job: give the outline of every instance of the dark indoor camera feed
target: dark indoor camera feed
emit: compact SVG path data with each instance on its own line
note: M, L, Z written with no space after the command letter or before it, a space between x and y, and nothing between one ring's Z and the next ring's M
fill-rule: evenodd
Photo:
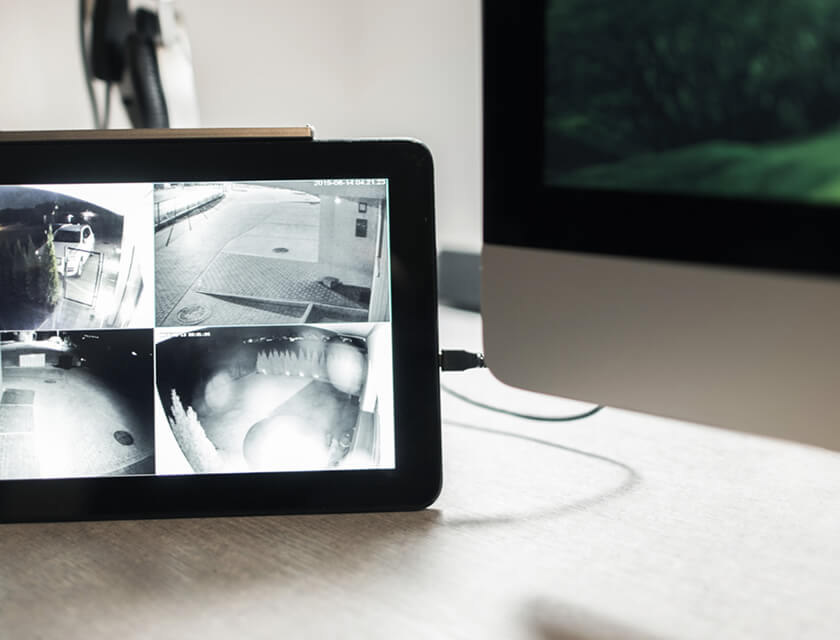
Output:
M823 203L840 202L840 31L840 0L682 0L644 0L637 2L574 0L548 0L546 13L545 182L548 186L672 192L727 196L755 196Z
M156 326L233 325L261 325L283 323L381 322L389 320L390 304L387 247L387 179L347 180L329 180L155 184L154 191Z
M157 474L262 472L394 468L393 393L390 323L356 323L350 324L204 328L176 335L157 330L157 386L160 400L157 433Z
M0 332L0 479L28 479L153 474L155 470L153 395L150 383L153 377L153 334L152 329L94 331L28 331Z
M119 327L150 327L152 322L151 269L151 239L147 229L152 193L151 184L79 184L71 185L0 186L0 330L59 330Z

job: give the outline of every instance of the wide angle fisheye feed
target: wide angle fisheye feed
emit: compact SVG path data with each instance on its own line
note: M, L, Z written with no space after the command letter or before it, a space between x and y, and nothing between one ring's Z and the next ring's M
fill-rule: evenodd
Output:
M14 479L394 468L395 462L387 179L376 178L273 181L74 184L0 186L0 479Z

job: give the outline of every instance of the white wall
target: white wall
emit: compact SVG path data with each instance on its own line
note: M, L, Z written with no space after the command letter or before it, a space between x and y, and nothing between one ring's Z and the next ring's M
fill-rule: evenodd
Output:
M478 250L480 243L481 122L480 117L480 0L176 0L191 38L203 126L269 126L313 124L318 138L413 137L426 142L435 157L438 236L441 247ZM0 79L2 83L0 129L86 128L91 122L79 59L75 0L0 0ZM113 124L126 126L126 118L117 116Z
M378 233L378 208L371 206L366 214L358 214L358 203L352 200L342 199L338 204L329 196L322 196L320 206L319 251L319 263L331 265L333 274L347 284L355 286L370 287L374 273ZM364 238L356 237L356 221L359 219L367 220L367 234Z

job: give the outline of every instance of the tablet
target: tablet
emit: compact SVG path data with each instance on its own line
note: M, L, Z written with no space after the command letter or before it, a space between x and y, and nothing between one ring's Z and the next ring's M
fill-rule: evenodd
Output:
M441 487L441 460L432 161L428 149L413 140L312 141L305 130L168 131L0 134L0 521L18 521L261 514L418 509L432 503Z

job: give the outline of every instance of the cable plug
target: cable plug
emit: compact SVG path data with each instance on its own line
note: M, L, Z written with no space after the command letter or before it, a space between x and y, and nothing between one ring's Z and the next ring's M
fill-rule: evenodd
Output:
M483 353L460 350L445 350L440 352L439 357L439 366L442 371L464 371L469 369L486 367Z

